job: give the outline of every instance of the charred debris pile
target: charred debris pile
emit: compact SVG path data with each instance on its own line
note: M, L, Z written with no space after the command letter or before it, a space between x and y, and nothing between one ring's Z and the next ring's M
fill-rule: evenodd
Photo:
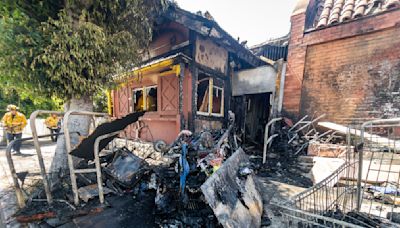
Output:
M80 227L219 227L223 224L238 226L248 223L258 226L261 222L262 206L261 198L256 189L252 177L252 167L246 154L238 147L234 132L234 116L226 130L208 131L196 134L186 130L182 131L172 144L162 147L157 146L157 155L141 153L124 147L102 152L100 157L102 169L102 176L105 198L105 204L99 204L96 173L81 173L77 175L78 192L81 204L75 207L71 185L71 181L68 175L61 177L53 185L53 192L54 203L49 206L45 200L44 191L40 188L28 199L27 206L15 214L18 222L38 224L42 227L57 227L61 226ZM79 169L94 168L94 163L91 159L80 155ZM220 168L226 163L231 163L228 168ZM244 220L240 215L244 213L249 213ZM163 161L158 163L150 162L158 159ZM256 210L250 205L256 205ZM229 211L230 217L225 215Z

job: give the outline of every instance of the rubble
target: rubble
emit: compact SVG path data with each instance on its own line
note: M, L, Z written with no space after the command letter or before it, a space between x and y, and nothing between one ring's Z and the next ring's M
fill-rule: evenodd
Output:
M120 226L129 220L129 224L136 224L141 227L165 227L178 226L201 227L218 227L219 223L216 216L207 201L201 187L207 180L215 176L217 172L223 172L225 164L237 148L237 144L234 140L233 123L233 118L227 130L205 131L194 135L189 131L182 131L171 145L162 146L156 151L152 143L136 142L129 142L115 139L117 147L100 154L104 194L107 194L104 208L94 199L98 194L96 175L92 173L78 173L77 180L79 197L85 202L75 207L61 207L61 201L69 202L73 201L69 176L63 176L53 188L53 195L58 203L54 205L47 205L39 199L44 197L42 192L28 201L28 206L18 213L22 221L64 224L73 224L80 227L103 226ZM253 172L251 167L240 166L237 162L235 172L241 183L237 189L242 191L242 196L238 196L238 202L244 201L249 205L257 205L251 208L254 224L260 224L262 211L262 204L260 196L257 203L251 202L255 195L259 195L251 178ZM84 140L74 151L83 159L77 165L79 169L95 167L88 152L84 150L90 142ZM146 222L139 221L144 210L154 217ZM120 208L123 204L130 211L129 215ZM240 182L231 182L237 187ZM110 218L120 218L115 221L110 221ZM133 214L138 215L133 218Z
M255 186L254 180L248 171L247 171L245 176L242 170L238 170L240 164L249 162L248 158L243 151L240 147L223 165L223 166L214 173L201 187L203 193L208 203L212 208L220 223L225 227L260 227L261 223L261 218L263 211L263 205L261 197ZM249 170L246 166L245 170Z
M104 169L105 172L112 180L125 187L135 186L136 184L141 178L144 173L146 168L145 169L146 164L144 160L140 158L135 155L125 147L117 150L111 163L108 164Z
M322 189L329 188L333 189L331 196L324 192L319 197L339 197L333 191L343 191L349 182L355 183L354 177L344 176L340 171L348 163L346 151L357 151L358 147L345 146L337 133L330 131L319 133L314 126L321 117L306 120L307 116L296 122L286 118L279 119L274 126L274 139L272 144L267 143L268 153L264 154L260 145L238 145L242 140L235 135L234 116L230 111L230 122L226 129L204 131L195 133L187 130L182 130L171 144L158 141L153 142L133 141L109 138L103 142L114 140L112 147L100 152L100 159L104 194L108 194L103 205L94 200L99 195L95 173L77 173L78 194L84 203L74 206L69 176L60 177L60 181L53 186L54 204L46 206L43 192L39 192L29 200L27 206L17 214L18 221L25 223L47 224L52 226L69 225L81 227L124 227L133 225L139 227L258 227L271 224L278 216L277 209L264 203L273 201L275 193L267 193L259 186L276 191L285 191L288 196L314 185ZM367 198L373 201L380 201L389 204L398 205L397 189L388 182L369 182ZM91 141L82 141L75 150L82 159L77 165L79 169L90 169L95 167L88 151L83 150ZM331 208L320 213L325 217L350 216L362 216ZM361 219L356 221L362 223L377 222L368 217L365 221ZM370 181L380 175L373 173L365 181ZM370 167L375 167L377 162L372 162ZM306 189L298 195L308 193ZM382 167L388 164L378 164Z
M348 149L347 145L343 145L328 143L324 143L313 141L314 142L310 142L307 151L307 155L310 156L326 157L335 158L343 156L347 151Z
M97 186L97 184L92 184L87 186L79 188L78 190L79 196L83 201L87 203L90 199L92 199L98 196L99 194ZM103 190L105 195L110 193L112 192L111 190L107 188L103 188Z

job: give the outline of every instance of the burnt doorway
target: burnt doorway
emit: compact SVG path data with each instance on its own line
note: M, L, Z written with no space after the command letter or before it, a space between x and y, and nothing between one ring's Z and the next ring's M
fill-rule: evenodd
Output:
M237 129L240 133L242 140L247 144L252 144L261 146L263 145L265 125L267 124L269 118L270 110L270 93L262 93L260 94L249 94L241 96L235 96L233 100L234 106L234 110L236 117L236 123Z

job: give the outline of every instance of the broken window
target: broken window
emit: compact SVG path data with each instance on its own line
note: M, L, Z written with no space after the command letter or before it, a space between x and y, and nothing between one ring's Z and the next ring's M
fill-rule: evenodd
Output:
M209 99L209 93L208 89L209 85L209 78L207 78L198 81L198 88L197 94L198 102L197 104L198 108L198 112L205 113L209 113L209 104L208 106Z
M157 86L148 86L150 87L146 87L135 89L133 91L133 110L134 112L147 111L157 111Z
M212 78L207 76L203 74L199 74L199 79L197 83L197 108L198 114L205 115L219 116L223 116L223 102L224 91L221 83L215 84L217 81Z
M133 92L133 111L136 112L144 111L144 103L143 88L138 88L140 89L134 89Z
M146 110L149 111L157 111L157 87L155 86L151 86L153 87L146 87Z
M223 88L219 88L221 87L214 86L213 88L213 92L212 101L213 99L212 106L212 114L221 114L222 116L222 107L223 99L222 101L223 95Z

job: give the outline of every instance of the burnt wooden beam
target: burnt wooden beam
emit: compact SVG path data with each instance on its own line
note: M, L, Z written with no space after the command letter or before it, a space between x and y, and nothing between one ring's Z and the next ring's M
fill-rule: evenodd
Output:
M222 73L206 66L200 64L196 62L194 63L199 70L207 74L208 74L214 78L220 79L225 81L228 80L228 75Z
M197 95L197 89L198 73L198 69L194 63L194 61L193 60L192 67L192 105L192 125L193 123L192 129L193 133L196 129L195 122L197 115L197 100L198 102Z
M179 84L179 105L180 123L180 130L182 130L186 129L184 117L183 112L183 100L184 98L183 87L185 72L185 63L181 62L180 64L179 62L180 67Z

